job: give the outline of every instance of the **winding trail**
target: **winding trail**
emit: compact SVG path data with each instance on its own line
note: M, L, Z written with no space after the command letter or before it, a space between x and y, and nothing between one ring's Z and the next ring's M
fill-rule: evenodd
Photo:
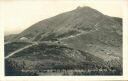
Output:
M10 42L5 42L4 45L12 43Z
M28 45L15 51L6 56L5 59L7 59L12 56L19 52L23 51L23 50L31 47L35 45L38 45L38 43L34 43L30 45Z
M59 41L71 38L82 35L83 34L91 33L99 30L97 27L100 25L101 22L102 24L103 20L101 20L94 25L94 29L89 31L90 32L86 32L82 30L79 30L81 33L75 35L71 35L65 38L58 39L61 40Z
M94 26L94 30L92 30L88 32L84 33L86 32L81 30L80 32L82 33L80 33L75 35L71 35L68 37L60 39L60 42L62 40L71 38L84 34L97 31L98 30L97 26L104 20L101 20L101 21L95 24ZM24 50L25 49L26 49L35 45L39 45L38 44L37 42L32 42L32 44L30 45L28 45L24 47L13 52L9 54L9 55L4 58L7 59L17 53ZM11 42L6 42L5 45L10 43Z

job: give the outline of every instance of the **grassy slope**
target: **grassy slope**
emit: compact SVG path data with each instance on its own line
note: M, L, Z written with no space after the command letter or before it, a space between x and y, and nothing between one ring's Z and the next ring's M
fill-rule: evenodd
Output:
M35 70L40 71L42 72L43 70L56 69L67 69L69 70L82 69L86 71L86 70L97 70L101 68L103 69L103 68L108 70L108 66L109 68L110 69L112 67L120 68L121 67L120 65L116 66L115 65L113 66L109 67L109 64L103 60L88 53L80 51L81 50L75 50L71 48L63 46L64 45L49 44L41 43L43 44L36 45L30 48L18 53L7 60L5 61L7 61L11 60L14 64L15 62L17 66L12 66L16 68L14 69L17 69L17 67L21 69L28 70L32 70L30 71ZM110 71L108 71L108 74L109 74ZM107 73L103 73L106 74L107 74ZM94 71L96 72L98 71Z
M12 52L13 52L21 48L30 44L32 43L26 42L13 42L8 44L7 43L4 47L5 55L6 56Z
M8 35L4 37L4 41L7 42L11 41L16 38L16 36L19 34L10 34L12 35Z

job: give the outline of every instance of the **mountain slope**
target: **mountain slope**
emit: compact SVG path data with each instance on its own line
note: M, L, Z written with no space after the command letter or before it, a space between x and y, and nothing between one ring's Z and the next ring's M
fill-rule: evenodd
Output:
M8 59L14 59L10 62L16 62L17 65L24 60L26 60L25 63L29 62L34 64L31 69L37 67L37 66L39 62L39 66L42 65L40 69L46 67L50 69L52 66L47 64L53 63L52 62L57 65L55 67L60 64L62 66L63 64L63 68L68 65L69 66L74 67L74 65L80 66L81 67L85 69L86 65L82 64L82 63L86 63L86 59L84 58L88 58L89 64L90 62L89 67L92 65L98 67L99 65L104 67L105 68L112 68L116 69L115 75L116 74L117 74L121 75L122 69L122 20L121 18L113 17L108 16L103 14L96 10L89 7L78 7L77 9L67 12L58 15L41 21L33 25L16 36L10 40L9 41L25 42L29 42L31 43L35 42L39 44L40 45L33 46L30 48L23 50ZM96 64L93 64L92 61L96 61ZM4 48L8 48L11 46L7 46ZM49 43L52 44L56 44L54 45L49 45ZM40 62L42 62L45 64L40 64ZM19 60L21 61L17 63L18 59ZM44 44L42 45L45 41L46 45ZM18 49L16 49L12 51L16 51ZM66 64L68 60L69 64ZM109 74L112 75L112 73ZM104 75L107 73L103 74Z
M16 39L18 40L23 37L29 38L27 39L30 41L59 41L62 43L68 44L70 47L77 48L78 45L79 50L83 49L85 52L86 49L91 49L95 48L95 46L99 45L99 47L101 47L106 46L108 52L110 49L110 53L108 54L113 54L119 56L123 56L119 53L121 53L122 43L122 30L121 19L119 18L111 17L104 15L98 11L89 7L80 7L72 11L57 15L57 16L43 20L33 25L29 28L24 31L18 35ZM92 48L88 47L87 48L88 44L90 45L94 44ZM101 50L105 50L106 48L101 48ZM86 48L84 49L82 48ZM117 52L116 54L116 50Z
M49 33L56 32L60 33L63 32L67 32L67 30L76 28L84 28L82 27L83 25L85 29L86 28L90 28L89 26L96 24L96 22L98 22L97 20L102 18L102 14L95 10L88 7L84 7L84 8L77 9L72 11L61 14L51 18L47 19L44 20L39 22L39 23L33 25L29 28L21 33L20 36L30 37L28 38L30 38L35 36L39 34ZM76 25L80 25L81 24L82 26L78 26Z
M40 75L40 73L46 75L45 72L43 73L44 70L55 70L55 72L59 70L66 70L67 74L68 73L68 71L72 70L71 73L73 73L68 75L75 75L74 72L80 71L77 75L82 74L83 71L83 75L98 75L96 74L103 75L109 75L116 74L116 72L112 72L111 70L119 71L121 69L116 69L122 67L118 64L120 64L120 60L112 62L106 62L103 60L88 53L80 51L81 50L76 50L62 45L56 44L41 43L39 44L34 46L24 50L25 51L20 51L20 52L12 56L8 59L5 61L10 63L5 66L8 67L9 67L10 64L13 69L14 67L16 71L17 70L21 72L27 70L31 72L33 72ZM66 74L62 74L65 72L61 71L62 75L66 75ZM97 70L103 70L102 73ZM117 75L120 75L120 73L117 73ZM86 71L89 70L89 72ZM16 75L21 75L19 74L18 74ZM113 63L115 64L112 64ZM114 69L111 69L112 68ZM104 71L105 70L107 71Z
M89 7L81 7L83 8L78 8L72 11L57 15L57 16L43 20L39 22L38 23L33 25L29 28L24 31L17 36L17 40L18 39L21 37L26 37L33 41L36 40L40 40L46 38L50 35L51 35L55 34L54 35L53 37L58 36L64 34L68 32L76 31L77 32L83 31L86 32L97 29L101 29L102 32L102 30L105 31L115 32L120 35L121 35L122 29L120 23L122 22L118 19L113 17L111 17L104 15L101 13Z

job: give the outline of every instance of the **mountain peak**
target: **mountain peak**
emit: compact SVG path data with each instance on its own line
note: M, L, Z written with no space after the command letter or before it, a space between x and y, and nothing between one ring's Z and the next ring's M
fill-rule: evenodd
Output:
M98 11L97 10L92 8L88 6L81 6L83 7L79 6L76 8L76 11L85 13L89 13L90 15L90 13L95 14L99 15L98 14L102 15L102 13Z
M78 6L76 9L69 12L66 12L62 14L60 14L54 17L52 17L46 20L43 20L33 25L18 35L17 36L15 39L18 40L23 37L27 37L28 38L32 41L36 39L36 40L43 41L45 40L43 39L49 38L51 41L51 38L49 37L55 38L55 37L54 36L60 36L61 38L61 34L62 35L66 36L73 32L74 35L74 31L76 35L79 31L80 30L87 31L89 31L93 29L93 28L97 26L99 29L105 28L106 30L106 26L102 26L105 24L108 25L107 29L109 26L110 30L111 24L110 26L111 21L112 21L116 23L117 24L120 24L117 21L115 22L116 21L110 18L112 17L108 17L104 15L95 9L92 8L87 6L82 6L84 7ZM55 35L53 36L50 36L53 35L54 32ZM96 20L100 20L100 22L98 21ZM96 23L98 23L98 26L97 25ZM60 39L58 38L56 38L56 39ZM120 19L115 19L118 20ZM79 29L79 30L75 30L78 29ZM112 24L114 24L113 22Z
M85 9L90 8L93 9L90 7L86 6L80 7L82 6L79 6L75 9Z

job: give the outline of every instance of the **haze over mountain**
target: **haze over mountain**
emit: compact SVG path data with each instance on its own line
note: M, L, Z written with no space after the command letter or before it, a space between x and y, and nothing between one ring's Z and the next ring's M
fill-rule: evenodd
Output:
M85 66L81 64L88 62L86 61L90 61L90 65L98 66L103 65L101 66L106 67L106 63L110 62L108 66L115 67L122 67L122 20L121 18L113 17L108 16L103 14L96 10L89 7L78 7L77 9L67 12L58 15L41 21L33 25L19 34L16 35L12 37L5 37L5 41L8 42L36 42L39 44L38 45L28 48L20 52L16 52L16 54L9 58L16 61L20 59L20 61L27 60L25 61L34 62L38 62L31 59L33 59L38 60L39 64L43 64L42 68L54 68L51 63L51 62L56 65L63 66L75 66L78 68L77 66L81 66L83 69ZM35 68L37 64L35 64L31 69ZM6 52L6 55L10 54L8 53L10 52ZM96 64L92 64L95 60ZM5 47L7 48L10 46L8 45ZM5 51L9 50L5 49ZM42 43L46 42L45 43L45 44ZM46 61L44 62L41 61ZM49 65L46 64L51 64Z

